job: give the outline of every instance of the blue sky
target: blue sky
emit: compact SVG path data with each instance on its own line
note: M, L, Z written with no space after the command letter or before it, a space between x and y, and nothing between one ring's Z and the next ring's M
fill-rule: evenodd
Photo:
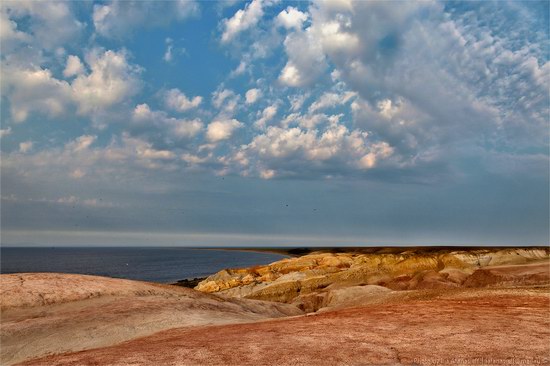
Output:
M65 2L3 1L0 7L1 75L1 227L3 244L84 245L438 245L548 245L549 224L549 2L399 2L363 1L293 2L254 0L250 2L141 1Z

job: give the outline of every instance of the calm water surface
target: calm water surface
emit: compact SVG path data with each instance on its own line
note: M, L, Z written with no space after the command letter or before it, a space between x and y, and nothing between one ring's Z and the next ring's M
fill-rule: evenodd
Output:
M237 268L270 263L286 257L278 254L227 250L207 250L183 248L130 248L126 247L110 248L25 248L3 247L0 250L0 273L39 272L56 272L86 274L167 283L174 282L181 279L207 276L225 268Z

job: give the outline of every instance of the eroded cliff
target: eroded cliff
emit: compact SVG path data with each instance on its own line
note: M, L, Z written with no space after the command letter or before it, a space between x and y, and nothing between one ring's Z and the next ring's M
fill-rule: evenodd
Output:
M436 250L408 249L366 253L349 251L341 253L316 252L300 257L281 260L268 265L241 269L227 269L214 274L198 284L196 290L228 296L292 303L307 311L314 311L331 304L336 307L340 301L334 299L364 298L376 293L377 300L384 297L380 295L389 291L432 289L449 289L461 287L503 287L533 285L547 286L550 281L550 249L542 247L528 248L465 249L461 250L444 249Z

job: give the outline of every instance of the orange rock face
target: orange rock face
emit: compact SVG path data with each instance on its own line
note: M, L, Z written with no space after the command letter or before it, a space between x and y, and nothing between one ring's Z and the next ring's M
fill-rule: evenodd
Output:
M356 252L334 253L317 252L297 258L286 259L263 266L246 269L224 270L209 277L197 285L196 290L228 296L292 303L307 311L315 311L325 306L331 291L343 287L363 285L379 285L396 291L426 289L451 289L465 286L470 287L540 285L550 285L550 248L541 248L471 249L458 250L444 249L427 251L407 249L369 253Z

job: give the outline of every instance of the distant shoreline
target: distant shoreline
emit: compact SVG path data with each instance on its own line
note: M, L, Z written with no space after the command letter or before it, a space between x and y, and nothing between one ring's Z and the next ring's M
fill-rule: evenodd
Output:
M237 268L268 264L289 257L280 253L241 251L237 252L224 250L204 251L205 248L173 247L67 247L34 247L30 248L14 247L7 248L2 247L1 274L25 273L60 273L94 275L168 284L184 280L190 280L211 275L225 268Z
M518 248L527 249L540 249L549 248L550 245L526 246L518 246L513 245L509 246L379 246L367 247L363 246L351 247L340 247L336 246L332 247L185 247L189 249L212 250L240 251L245 252L271 253L283 255L291 257L298 257L309 254L313 252L328 253L358 253L362 254L391 253L397 253L407 251L412 251L420 253L425 253L453 251L499 250L504 249Z
M426 254L434 252L470 251L479 250L497 250L514 248L531 249L539 249L548 248L548 246L527 246L523 247L515 246L475 246L477 247L469 246L465 247L459 246L416 246L412 247L390 246L385 247L283 247L279 248L269 247L190 247L188 249L212 250L237 251L246 252L269 253L284 255L290 257L300 257L314 252L327 253L347 253L370 254L383 254L398 253L406 251L414 251L420 254ZM202 277L188 278L176 281L171 285L193 288L200 282L209 277Z

